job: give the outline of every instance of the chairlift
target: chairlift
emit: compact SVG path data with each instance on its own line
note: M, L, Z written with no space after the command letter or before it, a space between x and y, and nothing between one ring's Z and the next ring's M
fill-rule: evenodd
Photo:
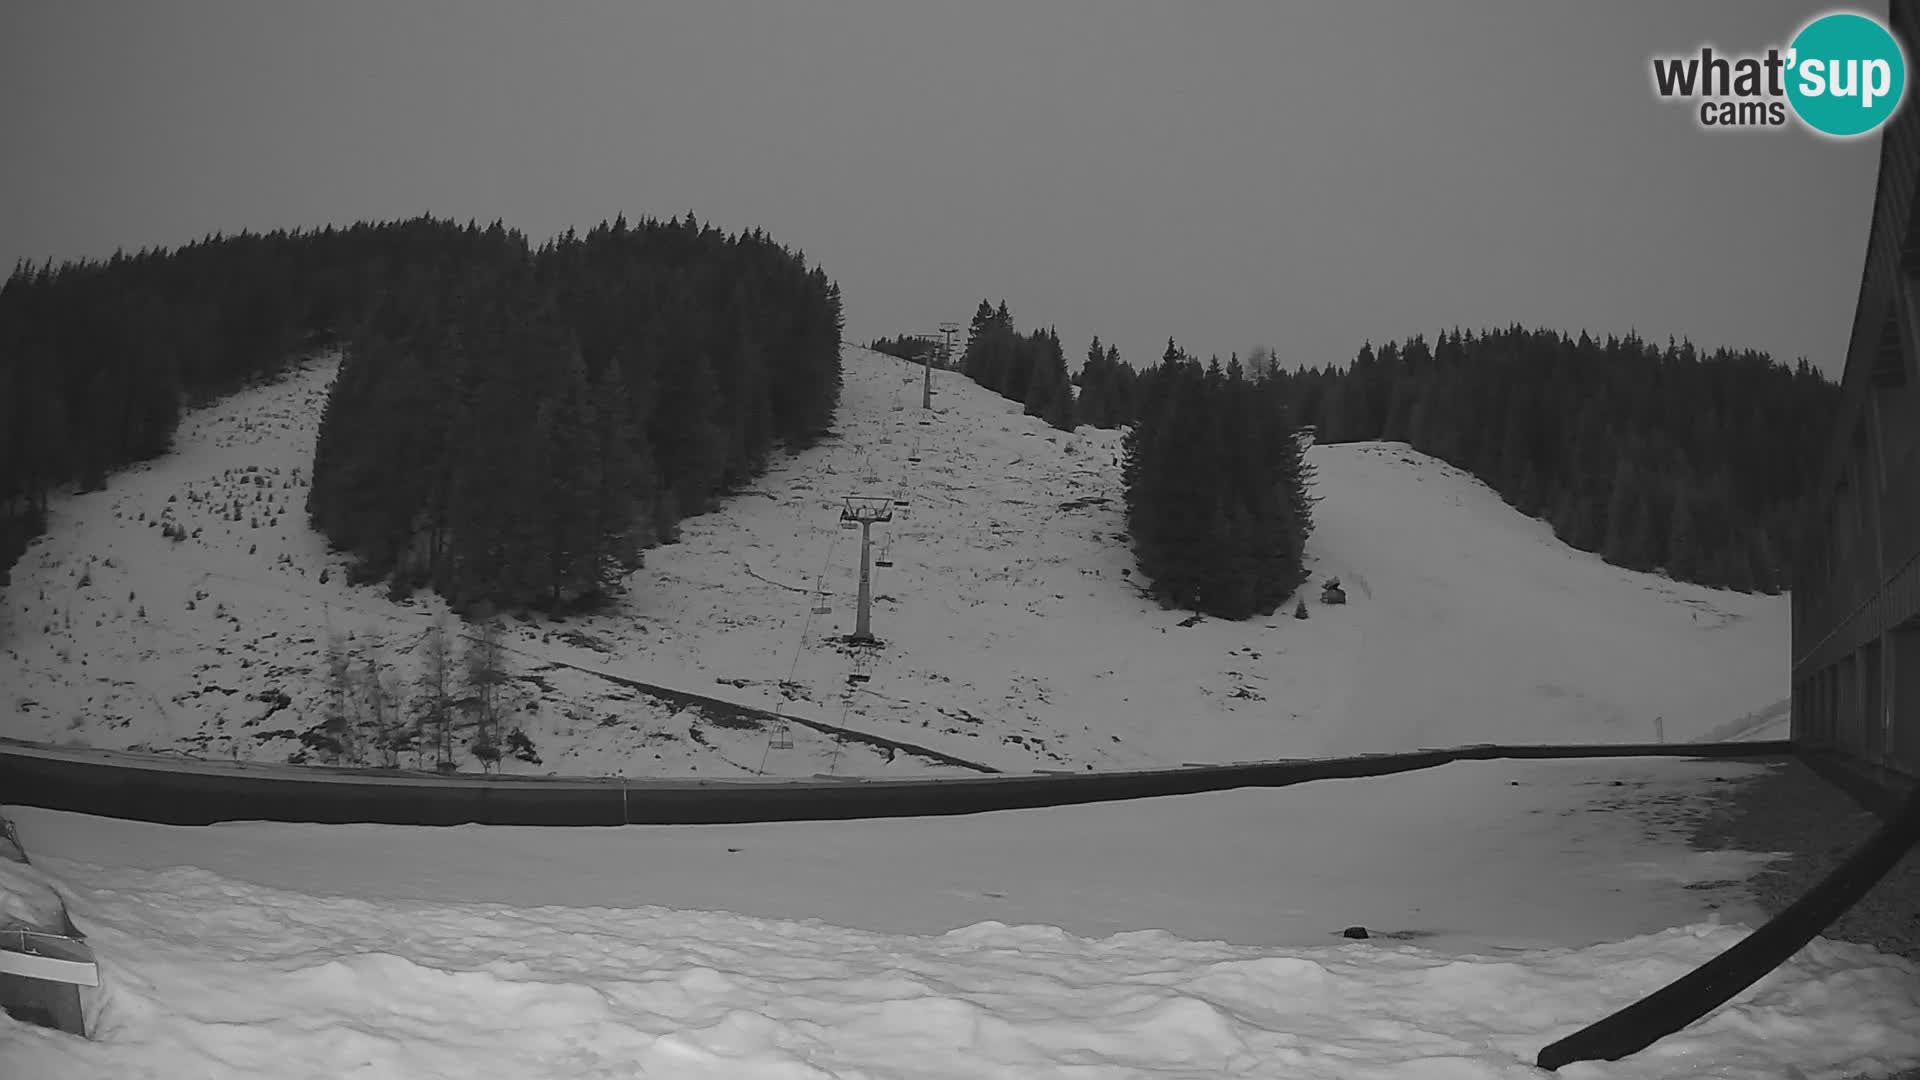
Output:
M770 749L779 750L789 750L793 748L794 744L791 737L790 729L785 722L781 722L774 729L769 742Z
M861 684L871 681L871 675L863 673L854 672L848 674L848 682L851 684Z
M817 604L811 608L811 613L815 615L824 615L831 614L832 610L831 606L826 604Z
M853 530L858 528L859 524L857 520L850 516L843 515L840 526L844 530Z

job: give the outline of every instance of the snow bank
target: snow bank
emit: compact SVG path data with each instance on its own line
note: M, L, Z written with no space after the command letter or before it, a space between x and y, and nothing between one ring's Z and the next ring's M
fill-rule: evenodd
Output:
M829 926L660 909L514 908L329 899L250 886L197 869L87 871L75 896L102 957L106 987L93 1043L0 1019L0 1057L20 1076L209 1077L576 1078L649 1075L685 1078L1231 1077L1523 1078L1538 1047L1663 984L1737 941L1740 928L1701 924L1596 947L1501 956L1447 956L1409 945L1367 942L1283 951L1191 941L1153 930L1087 939L1050 927L982 923L936 936L880 935ZM1920 969L1863 947L1820 942L1703 1023L1623 1063L1568 1068L1568 1078L1828 1076L1920 1062Z
M1253 946L1322 946L1351 923L1432 948L1462 953L1587 946L1714 918L1755 921L1765 917L1740 888L1767 854L1692 849L1686 824L1717 792L1764 767L1723 762L1631 760L1464 762L1399 776L939 818L611 828L463 827L447 828L235 822L208 828L174 827L23 808L10 811L25 837L56 874L78 863L155 870L189 865L259 886L301 893L424 902L475 902L526 908L656 906L792 921L814 919L879 933L934 935L982 921L1058 926L1086 938L1144 929Z
M38 868L0 856L0 931L23 929L57 932L62 929L62 899Z

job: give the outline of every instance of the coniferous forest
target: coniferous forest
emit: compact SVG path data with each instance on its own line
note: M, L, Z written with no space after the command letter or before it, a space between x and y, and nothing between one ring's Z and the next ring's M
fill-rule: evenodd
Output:
M1078 389L1074 413L1079 423L1106 429L1118 428L1135 420L1139 377L1132 367L1122 361L1117 346L1103 346L1097 334L1091 341L1081 370L1073 376L1073 383Z
M1223 368L1216 357L1204 367L1170 341L1160 366L1136 379L1138 411L1125 437L1124 478L1129 532L1138 562L1159 601L1231 620L1273 613L1305 579L1305 545L1312 528L1311 474L1294 427L1287 422L1286 384L1274 379L1248 379L1236 357Z
M1312 527L1309 473L1291 423L1282 381L1249 379L1236 358L1224 367L1216 359L1205 367L1170 342L1158 368L1140 375L1122 361L1117 350L1093 338L1081 372L1069 381L1064 354L1056 331L1017 333L1005 301L996 306L982 300L969 329L960 369L975 381L1023 405L1024 412L1070 432L1077 422L1105 428L1133 425L1124 438L1124 478L1129 538L1151 593L1159 602L1233 620L1273 612L1304 579L1304 545Z
M1430 345L1423 337L1362 349L1350 365L1287 371L1263 355L1248 371L1233 357L1222 371L1255 388L1259 421L1285 433L1311 426L1319 442L1401 441L1477 476L1522 512L1549 522L1562 541L1621 566L1715 587L1774 593L1790 588L1801 505L1824 453L1840 389L1803 360L1791 368L1753 350L1702 352L1686 341L1660 348L1633 335L1603 339L1516 327L1479 333L1451 330ZM1209 400L1171 377L1169 365L1139 373L1095 337L1074 382L1076 421L1102 427L1164 424L1168 393ZM1039 335L1018 338L1005 308L982 302L973 322L966 371L1011 398L1027 392ZM1164 597L1191 604L1192 586L1171 556L1147 571ZM1216 539L1225 535L1218 524L1178 526ZM1153 445L1135 430L1129 447ZM1139 550L1146 535L1136 523L1132 537ZM1195 484L1214 475L1195 465ZM1210 387L1217 358L1203 372ZM1180 371L1199 368L1189 357Z
M941 354L940 342L908 334L902 334L895 338L882 337L872 340L866 347L872 350L914 363L928 362L929 349L932 354L930 360L931 366L939 370L950 367Z
M975 382L1021 405L1027 415L1037 416L1058 429L1070 431L1074 428L1074 401L1063 350L1056 331L1034 331L1024 335L1017 333L1004 299L997 309L983 299L971 321L961 361L961 371Z
M1811 487L1838 409L1839 389L1802 360L1791 369L1756 351L1699 351L1684 341L1661 348L1631 335L1598 341L1588 336L1512 327L1478 334L1451 331L1430 345L1422 338L1364 348L1346 368L1281 372L1296 422L1314 425L1319 441L1399 440L1479 477L1523 513L1549 521L1562 541L1627 568L1666 571L1672 578L1718 587L1773 593L1788 588L1802 500Z
M181 411L276 373L297 352L324 345L363 315L370 301L410 275L474 261L482 251L522 244L497 226L484 231L422 220L316 231L216 236L179 248L43 266L18 265L0 289L0 568L12 565L26 541L43 529L47 495L60 488L101 490L113 469L166 452Z
M432 220L213 239L177 250L14 272L0 298L0 373L8 404L0 413L0 526L9 538L8 563L42 523L47 491L64 484L102 488L112 467L164 452L182 404L205 400L275 373L297 352L338 344L344 356L321 421L307 512L335 547L354 554L360 580L389 579L398 591L426 584L461 605L564 605L594 599L613 587L650 543L673 540L678 520L705 511L715 496L759 471L775 447L804 448L830 425L839 392L840 294L823 272L758 231L730 236L688 219L612 223L532 249L518 232Z

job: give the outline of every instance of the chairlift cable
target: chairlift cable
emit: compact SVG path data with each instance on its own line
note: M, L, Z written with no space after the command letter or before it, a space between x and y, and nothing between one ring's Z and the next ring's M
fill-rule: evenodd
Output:
M824 595L823 584L825 571L831 564L831 559L839 538L839 529L834 529L829 535L829 544L820 570L816 573L814 590L807 598L808 609L803 618L802 628L795 644L787 677L783 684L776 688L782 696L782 700L776 707L776 714L784 707L785 686L793 682L800 657L804 651L815 607L820 606L818 599ZM770 732L767 750L771 751L774 734ZM764 767L766 754L763 752L762 770Z

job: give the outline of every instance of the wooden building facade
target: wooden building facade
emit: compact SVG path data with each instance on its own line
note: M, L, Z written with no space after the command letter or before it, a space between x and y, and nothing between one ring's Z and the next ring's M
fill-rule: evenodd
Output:
M1908 780L1920 777L1920 204L1920 111L1910 84L1907 100L1882 132L1881 155L1861 290L1842 377L1843 405L1819 484L1811 496L1792 597L1793 739L1804 748L1833 751L1870 772L1885 770ZM1920 56L1920 2L1893 0L1890 19L1910 58Z

